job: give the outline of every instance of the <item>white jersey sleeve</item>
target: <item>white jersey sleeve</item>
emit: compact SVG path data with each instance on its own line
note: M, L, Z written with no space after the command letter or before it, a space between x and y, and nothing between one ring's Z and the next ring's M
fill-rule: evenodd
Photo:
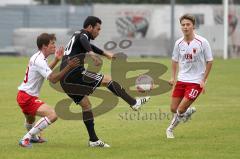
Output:
M36 69L46 80L49 75L50 73L51 75L52 71L49 67L46 60L38 60L33 64L35 65L37 69Z
M180 44L182 40L183 42L183 38L181 38L175 42L174 48L172 54L172 60L178 62L180 57L180 55L179 52L180 54L179 47L179 42Z

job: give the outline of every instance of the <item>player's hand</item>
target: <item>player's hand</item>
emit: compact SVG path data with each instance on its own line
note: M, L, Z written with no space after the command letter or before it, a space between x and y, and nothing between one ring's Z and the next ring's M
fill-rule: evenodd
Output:
M176 82L176 79L172 78L168 81L169 85L174 86Z
M76 67L80 66L80 61L76 56L75 58L69 59L68 60L68 66L72 69Z
M115 54L114 54L110 52L104 52L105 56L110 60L115 60L116 58Z
M61 60L63 56L64 52L64 48L61 46L60 48L56 50L55 55L55 57L57 60Z
M201 81L200 84L201 89L202 87L202 93L205 94L206 90L205 88L206 84L206 82L205 81Z

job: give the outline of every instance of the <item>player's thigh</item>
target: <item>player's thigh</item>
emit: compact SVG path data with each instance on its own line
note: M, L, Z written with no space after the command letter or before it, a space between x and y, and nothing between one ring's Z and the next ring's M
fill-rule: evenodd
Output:
M170 105L171 112L176 113L177 110L179 105L181 102L183 98L181 97L172 97L171 102L171 107Z
M102 78L101 86L107 86L108 84L112 79L113 78L109 75L104 75L103 80Z
M38 109L36 112L36 115L43 117L47 116L48 118L50 116L55 117L56 115L55 110L46 104L42 104Z
M184 113L190 106L194 101L194 100L184 97L178 107L179 114L180 113Z
M174 113L176 113L176 111L179 105L184 97L185 89L186 86L185 86L184 82L177 81L177 82L172 91L172 96L171 107L171 111Z
M82 108L83 111L86 111L91 110L91 103L88 97L89 96L84 96L82 100L79 102L81 103L79 103Z

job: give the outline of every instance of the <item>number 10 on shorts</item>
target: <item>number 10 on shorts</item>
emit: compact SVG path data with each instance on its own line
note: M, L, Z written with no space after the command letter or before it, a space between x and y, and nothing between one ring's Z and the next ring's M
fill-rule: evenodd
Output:
M195 89L191 89L191 92L189 93L189 97L193 99L195 99L198 95L199 91Z

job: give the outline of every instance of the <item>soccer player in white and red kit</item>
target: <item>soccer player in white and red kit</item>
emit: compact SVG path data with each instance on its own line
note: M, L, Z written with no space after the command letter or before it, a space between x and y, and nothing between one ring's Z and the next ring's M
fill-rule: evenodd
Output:
M38 98L41 87L43 83L44 79L46 79L53 83L58 82L63 76L65 74L72 69L79 66L79 60L76 58L68 61L68 65L64 69L59 72L53 73L51 69L53 69L61 58L62 58L64 51L63 47L56 51L56 47L55 44L56 38L54 34L43 33L37 37L37 44L39 51L34 54L30 59L26 72L24 80L18 88L17 102L25 116L26 120L25 125L28 131L26 135L20 140L19 145L23 147L32 147L31 142L44 142L36 136L38 134L44 129L52 123L57 120L57 116L53 108L52 108L39 99ZM47 59L48 56L55 53L55 58L48 66ZM36 115L42 117L38 122L34 125Z
M189 14L184 14L180 19L181 30L182 30L184 36L176 41L173 52L172 57L172 76L169 82L174 88L172 93L171 110L174 114L173 118L170 125L166 131L167 138L174 138L173 131L176 126L182 121L184 122L188 120L190 117L196 110L194 107L190 107L200 94L202 92L204 93L206 82L213 63L213 57L211 49L209 44L207 40L201 36L194 33L195 25L195 17ZM178 70L178 76L176 76Z

